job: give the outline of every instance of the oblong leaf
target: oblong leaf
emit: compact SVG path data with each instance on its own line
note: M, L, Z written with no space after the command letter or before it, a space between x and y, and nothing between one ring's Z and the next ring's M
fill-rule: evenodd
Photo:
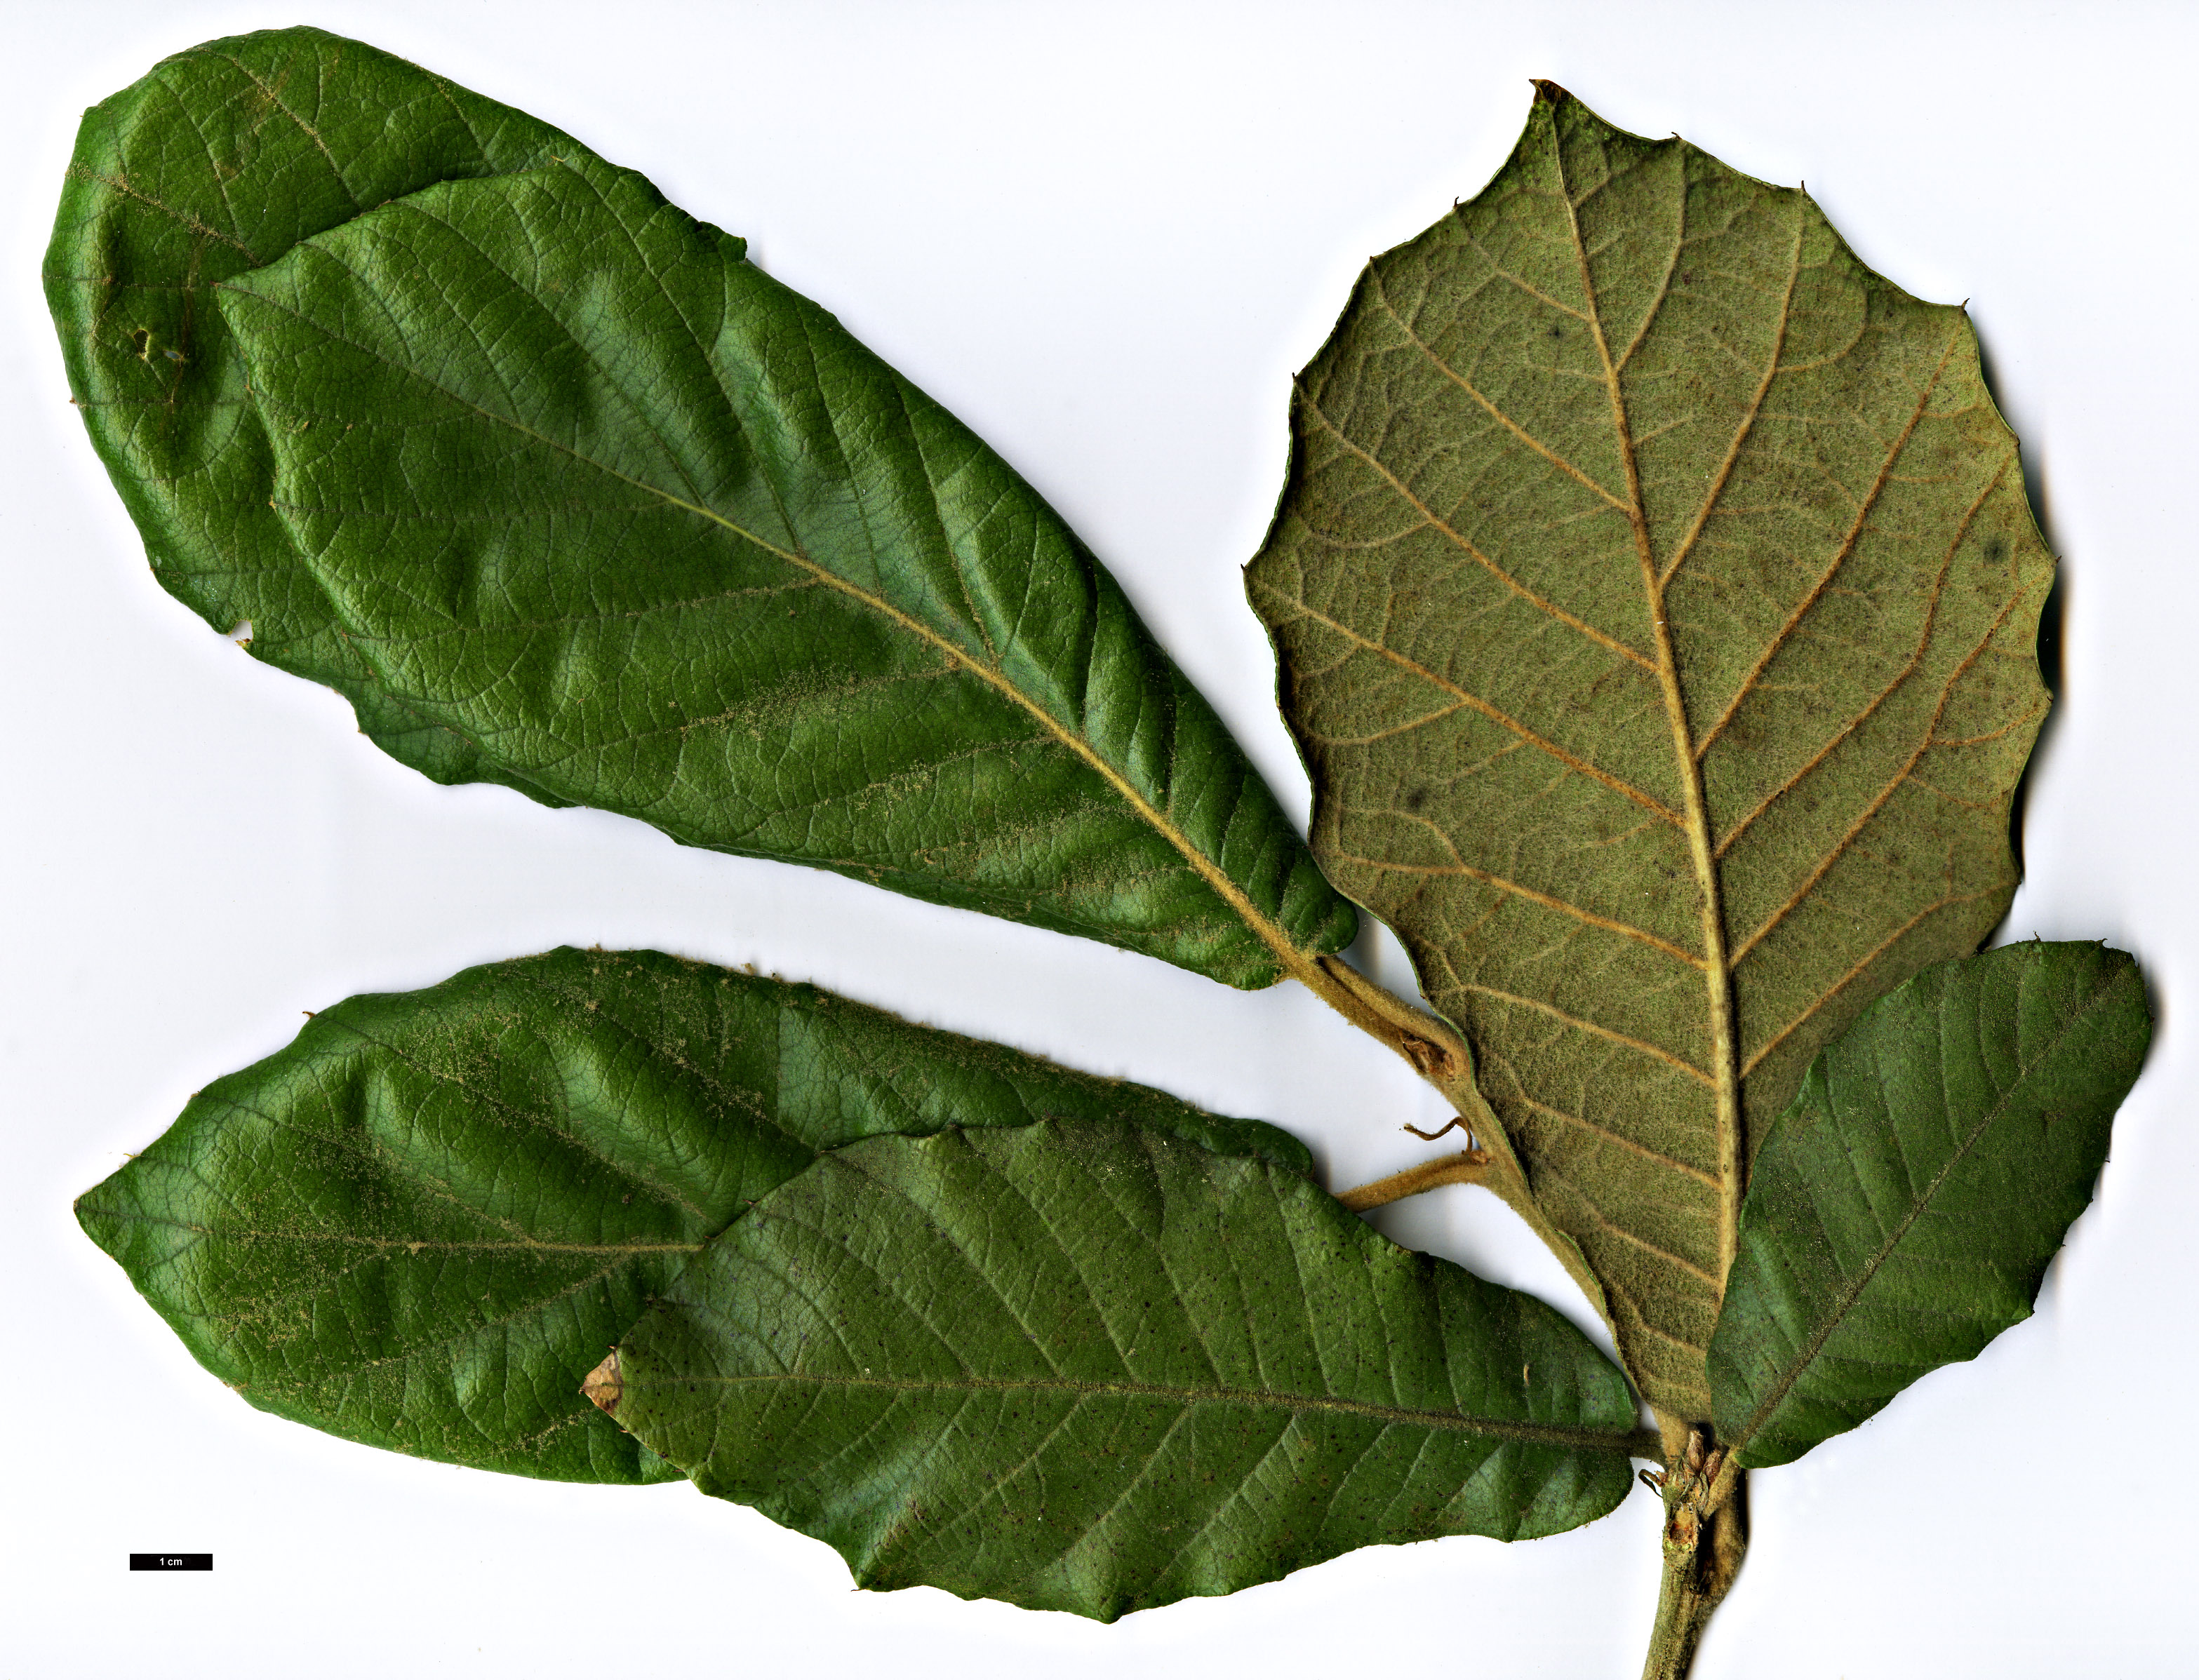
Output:
M648 184L546 129L367 49L310 31L196 49L89 117L49 261L50 286L81 404L165 580L223 627L248 617L255 649L345 689L382 744L443 779L486 779L640 817L688 844L822 866L924 898L1120 944L1240 986L1266 985L1348 943L1356 927L1251 767L1089 551L1012 468L816 308L747 264L742 243L668 206ZM173 319L136 309L139 294L168 296Z
M1429 998L1471 1038L1481 1080L1542 1207L1601 1278L1623 1352L1656 1407L1683 1419L1708 1416L1704 1357L1733 1249L1751 1140L1791 1099L1811 1057L1872 999L1928 963L1969 952L2004 912L2017 876L2007 836L2009 799L2047 704L2033 651L2053 567L2025 499L2014 439L1989 398L1967 314L1916 299L1860 263L1805 194L1749 179L1686 143L1628 136L1545 84L1517 148L1484 192L1367 269L1338 327L1296 387L1290 479L1248 587L1279 648L1285 709L1315 779L1314 849L1333 881L1400 932Z
M622 1482L672 1474L579 1398L575 1385L703 1243L823 1151L880 1132L1028 1124L1044 1115L1118 1119L1307 1171L1304 1147L1273 1126L1209 1115L1148 1089L1078 1073L1018 1052L915 1026L824 991L653 954L565 950L472 969L425 991L356 997L315 1016L290 1046L196 1095L169 1131L76 1204L79 1218L206 1366L261 1409L355 1439L431 1458L557 1479Z
M1227 1593L1359 1546L1466 1532L1525 1538L1592 1520L1625 1495L1635 1406L1622 1375L1581 1334L1540 1302L1387 1242L1301 1176L1119 1125L1047 1124L1009 1133L942 1132L925 1140L874 1139L824 1158L713 1244L623 1341L600 1389L621 1422L713 1492L833 1544L866 1588L922 1584L1105 1619L1188 1596Z
M1856 1427L1927 1370L1974 1356L2002 1331L2026 1318L2066 1229L2088 1202L2108 1149L2111 1118L2141 1069L2151 1022L2141 974L2130 956L2092 943L2031 943L1929 968L1875 1004L1813 1064L1796 1099L1765 1136L1742 1212L1740 1248L1709 1354L1718 1435L1747 1467L1788 1463L1827 1437Z

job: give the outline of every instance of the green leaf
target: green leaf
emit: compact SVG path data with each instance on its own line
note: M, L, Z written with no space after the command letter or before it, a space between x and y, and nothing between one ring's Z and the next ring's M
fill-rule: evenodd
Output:
M2026 1318L2066 1229L2086 1205L2108 1150L2111 1118L2141 1068L2151 1032L2141 974L2129 955L2094 944L2032 942L1929 968L1877 1003L1811 1067L1799 1096L1765 1136L1742 1212L1740 1249L1709 1355L1718 1436L1747 1467L1787 1463L1829 1436L1856 1427L1927 1370L1975 1356L1996 1334Z
M1315 782L1315 851L1334 881L1400 932L1429 998L1469 1036L1481 1082L1545 1216L1576 1243L1601 1284L1622 1352L1654 1404L1670 1416L1708 1417L1705 1354L1733 1252L1752 1137L1790 1101L1811 1058L1873 999L1928 963L1971 951L2004 912L2017 876L2008 840L2009 799L2047 704L2033 650L2053 566L2026 503L2014 439L1990 400L1966 313L1918 301L1862 264L1805 194L1748 179L1683 142L1628 136L1543 84L1519 147L1487 188L1417 239L1374 260L1294 395L1290 479L1248 586L1279 647L1284 706Z
M1357 1547L1463 1532L1526 1538L1593 1520L1624 1497L1636 1411L1623 1377L1579 1332L1541 1303L1386 1241L1301 1176L1121 1125L1048 1124L1012 1133L944 1131L923 1141L877 1138L821 1159L711 1246L625 1340L595 1385L622 1424L692 1475L698 1485L833 1544L866 1588L919 1584L1105 1619L1190 1596L1228 1593Z
M357 42L300 27L210 42L161 61L146 78L86 112L70 164L44 274L73 396L94 445L140 531L159 581L219 631L250 622L252 654L279 668L337 688L356 708L362 729L394 756L441 782L495 781L559 804L488 761L468 739L410 709L381 687L296 552L273 509L273 458L231 336L213 303L213 287L374 206L442 180L504 174L586 150L562 132Z
M823 991L651 954L565 950L472 969L423 992L357 997L318 1014L284 1050L200 1092L164 1136L77 1203L78 1217L207 1368L262 1409L351 1439L440 1460L551 1478L627 1483L669 1474L580 1398L575 1386L704 1242L824 1151L878 1133L1028 1124L1041 1117L1116 1119L1304 1172L1306 1149L1274 1126L1206 1115L1157 1091L1075 1073L1012 1050L912 1025Z
M1099 562L1011 468L819 310L746 263L741 242L667 206L649 184L547 130L361 47L307 31L200 48L91 113L49 260L50 285L80 402L165 578L218 624L250 618L255 648L346 689L384 747L444 779L484 778L642 818L688 844L822 866L920 897L1126 945L1239 986L1267 985L1349 943L1356 924L1207 705L1161 653ZM173 319L132 313L139 294L173 298Z

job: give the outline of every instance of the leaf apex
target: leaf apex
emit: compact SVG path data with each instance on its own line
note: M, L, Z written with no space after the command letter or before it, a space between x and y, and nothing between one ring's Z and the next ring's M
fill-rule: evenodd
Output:
M614 1346L606 1357L588 1373L580 1386L580 1392L605 1414L615 1417L622 1395L623 1383L617 1349Z

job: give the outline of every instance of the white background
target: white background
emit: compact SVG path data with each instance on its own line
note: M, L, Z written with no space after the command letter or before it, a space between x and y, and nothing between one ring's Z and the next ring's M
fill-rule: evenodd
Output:
M79 111L207 38L306 20L368 40L562 126L722 227L978 428L1079 526L1298 813L1306 785L1272 705L1272 662L1239 585L1280 483L1287 379L1323 339L1359 265L1479 189L1513 143L1539 74L1640 133L1679 132L1756 176L1808 186L1865 260L1930 299L1969 299L2066 571L2066 683L2027 793L2027 881L2003 936L2106 937L2147 965L2162 1023L2102 1184L2029 1322L1794 1467L1757 1476L1755 1547L1700 1663L1700 1678L2199 1674L2199 1524L2193 1517L2195 1050L2179 1004L2199 984L2199 693L2192 108L2199 12L2127 4L1536 5L618 3L32 4L0 3L0 556L9 619L0 671L0 1299L12 1426L0 1535L1 1676L322 1676L635 1671L971 1676L1634 1675L1655 1595L1657 1512L1646 1493L1588 1530L1514 1548L1472 1538L1362 1552L1254 1590L1098 1625L920 1590L857 1595L826 1548L690 1490L568 1487L405 1461L259 1415L201 1370L71 1220L69 1201L159 1132L196 1087L286 1043L306 1009L563 942L660 948L774 971L1298 1131L1346 1185L1422 1158L1399 1124L1439 1114L1406 1073L1294 986L1239 995L1139 956L897 898L825 875L684 851L642 826L482 788L440 790L376 753L334 695L257 665L160 591L73 411L35 278ZM1455 1189L1379 1217L1385 1230L1589 1313L1492 1198ZM213 1550L213 1574L128 1574L126 1552ZM1361 954L1409 985L1394 946Z

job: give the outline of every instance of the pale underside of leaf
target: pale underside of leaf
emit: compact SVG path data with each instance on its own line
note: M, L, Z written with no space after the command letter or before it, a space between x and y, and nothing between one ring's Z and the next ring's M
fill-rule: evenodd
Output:
M1247 584L1282 659L1285 707L1315 779L1315 849L1333 881L1400 931L1431 1001L1461 1026L1538 1201L1601 1279L1628 1363L1661 1411L1706 1418L1705 1351L1733 1251L1752 1136L1791 1097L1811 1057L1874 997L1927 963L1974 950L2013 891L2008 804L2046 705L2033 651L2052 565L2026 503L2013 439L1990 400L1965 313L1917 301L1861 264L1804 194L1751 181L1681 141L1640 141L1544 88L1518 149L1489 187L1420 238L1373 261L1331 340L1298 383L1290 482Z
M2063 1233L2087 1203L2108 1150L2110 1120L2144 1061L2151 1026L2142 976L2128 956L2094 945L2029 943L1928 969L1876 1003L1813 1065L1794 1103L1773 1125L1757 1158L1735 1266L1709 1357L1719 1439L1747 1467L1787 1463L1829 1435L1855 1427L1928 1370L1974 1356L2002 1331L2027 1317Z
M1048 1124L1008 1133L944 1133L926 1141L875 1140L823 1159L710 1247L620 1346L616 1416L713 1491L833 1543L866 1587L919 1585L1105 1618L1190 1595L1226 1593L1358 1546L1468 1532L1519 1538L1592 1520L1624 1495L1634 1414L1622 1378L1582 1336L1539 1302L1388 1244L1303 1177L1119 1127Z
M1117 1118L1307 1170L1305 1149L1275 1128L1205 1114L1152 1090L1070 1072L1017 1052L913 1026L819 991L651 954L563 950L473 970L421 993L357 997L318 1014L290 1047L200 1093L166 1134L78 1203L79 1216L206 1365L261 1408L356 1439L436 1459L557 1479L633 1482L668 1474L578 1396L575 1386L709 1239L825 1150L882 1131L925 1133L949 1125L1026 1125L1049 1114Z
M1266 985L1350 942L1356 923L1210 710L1154 644L1105 571L1008 466L812 306L745 264L742 241L694 223L562 134L359 44L305 29L215 42L172 60L88 116L48 261L48 283L79 404L165 584L224 630L249 620L254 654L341 689L380 745L441 781L496 780L551 804L589 803L648 820L687 843L827 867L919 896L1129 945L1238 985ZM276 297L312 240L324 262L365 254L340 331L376 333L399 398L323 358L321 384L283 385L306 325L257 318L272 366L252 371L234 307Z

